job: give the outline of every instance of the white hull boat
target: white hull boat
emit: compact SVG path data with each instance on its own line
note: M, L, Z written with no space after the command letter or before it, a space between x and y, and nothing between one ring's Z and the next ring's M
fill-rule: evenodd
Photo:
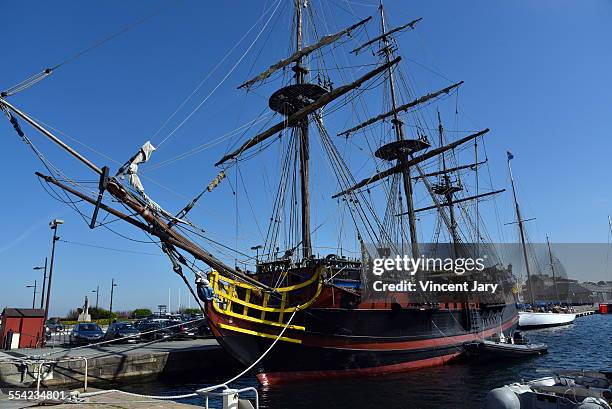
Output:
M544 312L519 312L519 328L538 328L567 325L573 323L576 317L576 313L566 313Z
M565 371L561 370L557 375L521 383L515 383L491 390L486 397L485 409L609 409L612 401L612 387L611 383L612 373L589 371Z

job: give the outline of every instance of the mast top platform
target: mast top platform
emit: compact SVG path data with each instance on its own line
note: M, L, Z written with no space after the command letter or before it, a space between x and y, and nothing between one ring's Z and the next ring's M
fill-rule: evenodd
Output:
M408 140L402 140L396 141L383 145L375 152L375 156L383 160L392 161L405 157L419 151L429 148L430 144L424 139L410 139Z
M433 192L439 195L451 195L455 193L459 192L463 190L460 186L449 184L451 183L442 183L438 184L434 184L433 187Z
M315 102L323 95L330 91L325 88L316 84L306 83L301 84L294 84L283 87L272 94L269 99L269 107L274 111L286 116L292 115L307 106Z

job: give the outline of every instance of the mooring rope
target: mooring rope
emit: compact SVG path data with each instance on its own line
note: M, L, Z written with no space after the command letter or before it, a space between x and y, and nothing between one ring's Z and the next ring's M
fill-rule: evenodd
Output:
M271 344L262 354L262 355L244 370L235 376L223 383L208 387L198 389L194 392L178 395L147 395L113 389L93 392L79 393L75 396L78 398L83 398L97 396L114 392L120 393L132 396L150 399L165 400L174 400L195 397L199 396L220 388L225 387L227 388L227 384L233 382L243 376L250 371L273 349L276 344L282 337L292 321L300 306L298 306L280 332Z

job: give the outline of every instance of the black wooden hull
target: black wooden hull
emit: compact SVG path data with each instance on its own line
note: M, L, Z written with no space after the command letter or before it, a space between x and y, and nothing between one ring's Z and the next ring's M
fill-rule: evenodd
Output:
M477 331L466 324L466 312L458 310L416 309L322 309L312 308L297 314L293 322L306 327L306 331L288 330L282 335L289 340L278 341L272 350L253 369L262 384L272 384L290 381L335 377L363 376L398 372L444 364L457 358L462 352L463 343L504 330L508 330L516 326L518 318L514 303L478 310L481 317L482 327ZM211 327L220 344L232 355L245 365L251 365L269 348L280 328L275 332L260 324L234 319L227 320L225 316L209 310L209 316ZM266 337L252 335L265 333Z

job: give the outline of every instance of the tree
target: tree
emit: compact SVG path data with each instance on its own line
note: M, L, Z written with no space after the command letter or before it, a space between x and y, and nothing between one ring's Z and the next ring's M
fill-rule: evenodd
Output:
M109 318L109 310L107 310L103 308L97 308L93 307L89 309L89 310L92 320L105 319ZM114 312L113 315L115 316Z
M77 320L78 317L82 310L81 308L76 308L78 309L73 309L69 310L68 314L66 315L65 319L69 321L73 321Z
M201 314L201 310L198 308L184 308L180 310L180 313L187 315L190 315Z
M132 313L132 317L134 318L138 318L147 317L151 315L152 315L152 311L150 309L146 308L137 308L139 309L135 309Z

